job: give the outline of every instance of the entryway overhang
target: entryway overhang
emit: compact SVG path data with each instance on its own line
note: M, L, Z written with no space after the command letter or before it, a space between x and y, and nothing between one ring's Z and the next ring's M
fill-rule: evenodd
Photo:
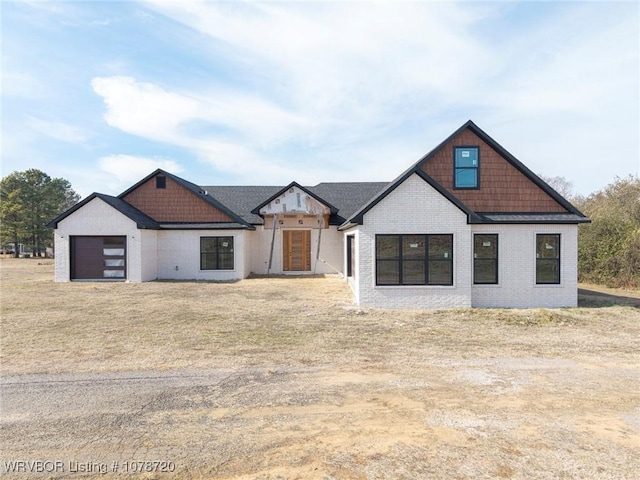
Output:
M281 190L254 209L252 213L260 215L264 220L264 228L273 228L273 225L279 225L288 228L328 228L330 216L338 211L335 207L295 182L291 184Z
M318 234L317 238L316 265L319 258L322 233L323 229L329 228L329 219L331 215L337 213L337 209L307 189L294 182L281 190L254 209L252 213L260 215L263 219L264 228L272 230L268 267L267 272L271 271L273 264L274 249L276 238L276 230L281 230L283 250L282 263L282 271L287 272L311 272L311 230L317 230Z

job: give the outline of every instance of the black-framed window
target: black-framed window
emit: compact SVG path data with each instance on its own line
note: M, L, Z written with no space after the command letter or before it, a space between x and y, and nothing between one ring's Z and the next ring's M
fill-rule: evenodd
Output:
M536 234L536 284L560 284L560 234Z
M347 266L347 277L353 277L355 272L355 235L347 235Z
M474 284L498 284L498 234L474 234Z
M200 270L233 270L234 266L234 238L231 236L222 236L218 237L200 237Z
M418 234L404 234L402 235L376 235L376 285L453 285L453 234L436 234L432 235Z
M165 189L166 187L166 177L164 176L160 176L160 175L155 177L156 179L156 188L159 189Z
M479 188L480 177L479 166L480 161L479 154L479 147L454 147L454 188L459 189L475 189Z

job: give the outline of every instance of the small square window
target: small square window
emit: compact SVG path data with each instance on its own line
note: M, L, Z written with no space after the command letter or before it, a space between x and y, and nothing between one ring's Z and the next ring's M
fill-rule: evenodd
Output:
M234 266L234 239L231 235L226 237L201 237L200 248L201 261L200 266L201 270L233 270Z
M162 176L156 176L156 188L159 189L165 189L166 187L166 177Z
M454 188L461 189L472 189L479 188L479 147L454 147Z

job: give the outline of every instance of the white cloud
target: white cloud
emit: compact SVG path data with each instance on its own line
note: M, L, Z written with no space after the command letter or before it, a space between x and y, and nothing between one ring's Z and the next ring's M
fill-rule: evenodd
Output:
M92 83L93 90L104 99L107 109L105 119L110 126L115 127L132 134L155 140L170 142L177 140L177 127L182 123L193 118L197 117L198 102L183 95L167 92L158 86L148 83L141 83L130 77L114 76L114 77L93 78Z
M444 2L425 4L416 3L264 4L248 4L197 2L180 4L158 1L148 3L155 10L225 44L227 48L228 61L255 72L269 81L279 83L283 91L306 116L333 124L348 120L356 120L366 125L381 122L378 113L411 96L416 91L433 95L447 95L463 90L480 76L492 71L494 61L491 51L476 41L471 34L473 25L482 18L482 10Z
M103 97L107 110L105 117L108 124L123 131L149 139L189 149L202 160L213 165L220 171L246 175L268 168L271 174L282 173L286 169L279 169L272 160L266 161L259 152L265 146L289 139L291 134L304 122L262 99L239 94L227 89L220 89L203 94L188 95L168 91L155 84L139 82L129 77L114 77L93 78L92 85L95 92ZM235 142L228 140L227 136L242 140ZM211 133L218 130L224 132L219 134Z
M105 118L111 126L132 134L190 149L198 157L222 171L231 172L244 179L254 176L256 171L273 178L299 177L301 164L309 170L322 171L321 163L310 169L304 158L278 158L273 152L284 146L300 143L304 147L314 146L341 145L348 149L380 131L407 121L394 109L409 106L418 98L432 97L435 105L443 103L440 97L455 87L464 89L469 77L463 73L469 68L477 69L492 62L487 51L473 42L466 30L479 17L474 9L461 9L455 5L435 4L427 11L418 4L342 4L338 7L319 4L232 4L197 2L178 4L160 2L149 4L153 9L224 43L227 60L249 76L244 80L261 82L261 88L248 90L246 85L235 88L216 84L188 92L120 76L93 78L93 90L103 98L107 107ZM446 25L457 27L453 33Z
M120 191L148 175L156 169L160 168L170 173L179 174L183 169L181 165L174 160L158 158L153 158L122 154L116 154L100 158L99 163L100 169L109 176L107 183L111 191Z
M638 76L637 13L626 16L597 3L546 5L540 4L421 2L303 3L169 2L154 0L144 3L155 14L163 15L204 35L210 42L201 42L202 54L225 72L227 81L186 89L170 84L118 76L93 78L92 86L108 106L105 118L110 125L125 132L187 149L221 172L234 173L238 180L283 183L292 178L326 180L351 173L350 181L394 171L388 162L398 162L404 169L470 117L534 169L552 175L565 174L581 190L597 188L589 173L602 160L588 153L610 149L621 122L638 126ZM588 141L578 150L567 144L569 124L576 126ZM572 159L572 150L581 154L581 168L548 169L560 159ZM637 134L623 147L615 147L621 157L638 157ZM621 169L637 170L625 161L616 159ZM533 166L521 152L532 155ZM529 19L527 9L537 14Z
M89 139L91 135L86 129L61 122L52 122L33 117L27 117L27 123L30 128L50 137L64 142L75 143L82 143Z

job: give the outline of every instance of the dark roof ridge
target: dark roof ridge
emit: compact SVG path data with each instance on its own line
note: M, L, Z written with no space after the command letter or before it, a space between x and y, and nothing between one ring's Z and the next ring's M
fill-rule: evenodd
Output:
M387 181L346 181L332 182L328 181L330 182L321 182L317 184L312 186L308 186L307 188L313 188L317 187L321 185L348 185L352 184L361 185L367 185L383 183L386 184L390 183Z
M143 229L155 229L159 228L158 223L147 215L142 212L120 198L96 192L90 195L53 219L46 226L50 228L57 228L58 223L94 199L98 198L106 203L110 206L129 218L136 223L137 227Z

